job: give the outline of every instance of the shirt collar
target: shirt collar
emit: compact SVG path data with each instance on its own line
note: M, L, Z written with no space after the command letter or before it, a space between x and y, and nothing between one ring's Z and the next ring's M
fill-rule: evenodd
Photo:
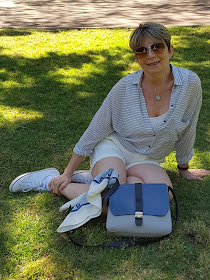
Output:
M172 71L174 78L174 85L182 85L183 83L179 72L178 67L177 67L173 65L171 65L172 69ZM142 69L140 70L136 72L135 71L135 75L132 82L133 85L138 84L140 85L142 79L143 71Z
M143 73L143 72L142 68L141 70L135 72L135 75L133 79L132 84L134 85L137 84L135 85L139 84L140 85Z
M173 65L171 65L172 69L172 71L174 78L174 85L181 85L183 84L180 73L179 68Z

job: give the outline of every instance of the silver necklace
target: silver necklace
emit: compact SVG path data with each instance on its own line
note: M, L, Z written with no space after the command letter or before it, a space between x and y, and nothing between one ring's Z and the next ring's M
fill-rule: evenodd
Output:
M161 100L160 93L149 84L145 78L145 80L146 82L149 87L156 93L156 98L155 96L156 100L156 101L160 101ZM168 82L168 78L167 76L166 83Z
M156 89L152 88L155 93L157 94L155 98L156 98L157 101L160 101L161 100L160 95L160 94Z

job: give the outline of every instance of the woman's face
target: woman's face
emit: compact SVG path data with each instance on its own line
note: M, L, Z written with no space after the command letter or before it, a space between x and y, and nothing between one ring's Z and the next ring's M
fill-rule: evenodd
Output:
M169 63L171 56L172 58L173 50L173 46L171 45L169 49L165 43L165 42L158 40L154 38L149 38L149 37L144 40L144 41L143 45L138 47L144 47L144 52L147 52L144 55L136 53L135 56L136 60L139 65L144 71L145 72L149 74L160 72L164 72L168 70L169 68ZM154 43L163 43L162 48L157 51L156 53ZM154 46L154 52L152 49Z

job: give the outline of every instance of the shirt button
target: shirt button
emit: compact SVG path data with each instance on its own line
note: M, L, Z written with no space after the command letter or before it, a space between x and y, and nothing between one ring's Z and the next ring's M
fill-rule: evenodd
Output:
M150 148L152 146L149 145L148 147Z

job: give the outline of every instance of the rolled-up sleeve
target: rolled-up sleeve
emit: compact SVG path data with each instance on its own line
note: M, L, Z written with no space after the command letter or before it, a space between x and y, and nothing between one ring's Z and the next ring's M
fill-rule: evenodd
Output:
M176 159L178 164L182 164L186 163L193 157L194 151L194 147L196 135L196 129L199 115L202 103L202 94L201 83L199 78L196 74L193 78L192 92L192 96L190 99L190 105L188 108L188 114L190 115L189 120L189 124L180 136L178 140L176 141L175 145L176 155Z

